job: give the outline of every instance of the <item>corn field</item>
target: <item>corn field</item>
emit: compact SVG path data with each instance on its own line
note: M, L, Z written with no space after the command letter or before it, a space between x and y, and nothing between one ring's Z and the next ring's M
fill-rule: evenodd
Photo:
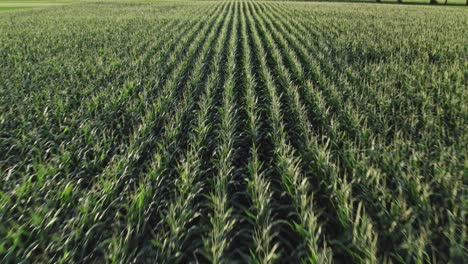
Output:
M468 9L368 4L234 1L188 2L190 1L149 3L111 2L86 2L0 14L0 263L423 263L463 263L467 261L467 182Z

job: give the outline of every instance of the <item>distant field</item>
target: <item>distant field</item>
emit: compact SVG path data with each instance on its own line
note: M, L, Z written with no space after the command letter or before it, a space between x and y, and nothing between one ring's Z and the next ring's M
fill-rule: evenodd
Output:
M9 0L8 1L0 0L0 12L3 11L8 11L10 10L21 9L39 7L44 7L64 4L74 2L73 0L17 0L13 1Z
M10 10L29 8L27 7L10 6L1 6L0 4L0 11L5 11Z
M467 257L468 85L468 8L350 3L215 1L205 2L179 1L146 3L110 2L83 2L1 13L0 23L0 263L394 263L464 263Z

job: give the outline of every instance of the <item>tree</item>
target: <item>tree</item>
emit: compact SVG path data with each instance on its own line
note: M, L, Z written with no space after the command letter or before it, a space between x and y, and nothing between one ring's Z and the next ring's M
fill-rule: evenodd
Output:
M430 0L430 4L433 5L437 4L437 0Z

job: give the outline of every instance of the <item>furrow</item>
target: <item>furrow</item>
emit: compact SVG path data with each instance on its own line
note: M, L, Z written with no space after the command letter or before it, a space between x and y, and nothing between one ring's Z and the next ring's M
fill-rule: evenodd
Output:
M213 159L214 173L211 182L211 191L209 195L209 206L210 210L209 217L210 221L208 234L203 238L204 244L205 255L211 263L226 263L230 262L229 252L233 235L234 226L238 224L234 210L231 204L231 197L232 193L230 191L234 176L234 160L238 151L234 148L237 143L239 136L237 132L237 116L234 90L235 88L235 74L236 68L235 59L237 47L236 47L238 11L238 3L234 3L234 13L231 19L229 37L227 51L227 58L225 68L225 79L222 83L224 87L221 106L218 111L219 119L219 123L216 130L216 148Z
M71 215L69 213L70 206L73 204L72 199L78 199L80 198L78 186L75 186L68 181L65 181L65 179L56 179L59 174L55 174L53 178L47 178L47 181L41 183L45 188L39 190L47 191L49 197L51 197L51 193L46 186L52 181L58 182L58 184L63 186L63 188L57 188L56 193L57 197L63 196L61 189L73 188L75 195L69 199L68 198L65 205L61 203L53 205L51 203L50 207L55 206L60 206L62 209L58 210L49 210L46 212L40 212L41 214L52 215L58 219L64 215L69 214L68 219L64 220L65 225L58 229L61 236L58 238L63 239L61 240L57 240L54 244L57 248L64 248L64 244L66 245L66 244L74 241L72 236L70 237L68 229L73 225L73 218L71 217L76 217L75 213ZM32 250L36 247L41 245L36 243L36 241L32 240L33 241L27 249L26 247L26 252ZM47 231L42 227L31 227L35 230L41 230L42 233ZM55 226L60 224L62 222L57 222L53 225L49 224L47 229L51 229ZM31 182L35 178L29 178L28 182L24 183L27 185L31 184ZM47 222L39 223L37 224L40 226L47 224ZM55 170L50 170L49 173L56 173ZM41 236L41 233L39 233L34 236ZM34 202L39 202L42 200L39 199ZM82 182L78 180L78 185ZM75 236L81 233L78 233L73 235ZM47 167L38 167L41 168L49 168ZM65 244L63 240L66 239ZM103 140L107 140L104 137ZM44 175L40 176L44 178ZM71 229L75 229L74 227Z
M242 58L242 72L245 108L246 114L246 132L249 143L247 171L243 172L247 174L247 192L249 200L249 205L244 216L246 220L252 227L252 231L244 236L249 239L250 248L249 252L251 260L256 263L273 263L280 257L278 245L275 241L275 229L272 191L270 186L271 184L267 177L265 167L259 156L259 149L262 144L261 125L258 102L258 98L255 91L256 87L253 74L251 58L252 56L247 33L247 26L245 10L246 3L242 1L240 14L241 24Z
M92 237L98 235L103 236L96 231L100 229L105 230L103 225L94 226L93 222L99 221L103 223L110 220L114 221L114 226L118 227L126 214L127 208L121 206L117 206L116 201L125 201L128 194L134 187L138 186L138 183L133 176L142 173L143 161L150 156L153 150L157 146L154 141L155 139L153 135L156 129L161 129L161 125L170 117L169 112L170 106L176 107L176 102L171 101L172 95L182 88L185 94L191 92L182 85L188 77L186 74L191 66L190 61L198 57L199 62L198 65L202 64L203 57L202 54L197 54L197 50L207 50L201 46L206 44L206 34L216 31L212 29L217 16L213 16L210 23L205 26L201 34L199 33L195 40L191 44L187 52L188 59L185 63L179 64L163 88L168 94L155 102L152 108L147 109L146 123L135 132L126 153L122 153L119 157L112 160L108 167L103 173L103 177L98 183L95 197L89 195L81 201L85 204L94 203L94 208L90 211L83 214L88 221L82 221L80 225L80 229L90 229L94 232L88 232L82 250L87 250L91 244L98 243ZM104 218L106 216L100 212L116 211L118 213L114 219ZM111 250L109 258L113 257L114 253ZM173 111L178 111L175 107ZM104 190L104 194L100 193Z
M313 207L313 197L310 191L309 184L300 167L301 160L295 155L295 151L289 143L283 121L281 97L277 95L277 88L268 68L268 63L265 58L266 54L261 40L257 28L253 27L253 33L261 66L261 75L266 87L266 92L265 96L270 100L270 105L268 111L272 128L271 135L274 146L274 153L276 169L281 178L281 184L283 189L287 194L291 200L292 206L294 213L288 221L294 232L302 239L296 242L295 250L290 253L291 257L295 257L312 262L319 262L330 261L329 253L324 249L319 249L319 242L320 226L317 221L317 216ZM257 21L257 15L255 9L256 4L251 4L250 9L252 22Z
M291 138L297 138L296 145L302 157L307 161L304 163L310 167L305 169L318 178L338 180L335 182L325 184L330 186L339 185L329 195L333 198L333 193L340 197L350 196L345 199L330 199L336 207L346 209L344 217L341 221L345 229L342 235L345 239L354 240L353 248L345 248L349 255L354 257L359 261L376 261L376 242L377 237L376 232L372 230L372 224L365 212L358 210L362 207L360 204L354 205L353 198L351 195L346 195L347 187L346 179L340 179L339 175L334 173L331 175L317 175L321 170L330 171L335 170L336 165L329 160L324 164L325 168L310 164L319 164L318 158L324 150L320 150L320 142L317 136L312 130L307 118L306 111L300 100L298 89L293 83L289 70L282 62L286 60L288 49L283 40L278 38L278 34L275 28L272 28L268 20L265 20L269 27L266 30L262 21L257 20L257 23L262 29L264 40L272 54L271 54L277 69L276 73L280 87L285 87L284 92L286 99L286 105L291 113L292 123L297 125L291 127L290 131L297 130L296 135ZM300 72L300 66L292 60L288 62L295 65L296 72ZM281 50L273 43L278 43L282 44ZM271 35L275 35L277 39L274 40ZM342 244L338 247L341 251ZM340 216L339 211L335 214ZM344 180L344 184L339 183ZM338 249L333 251L338 253Z
M217 45L217 43L223 43L228 20L225 16L232 17L233 4L229 3L225 14L219 13L217 22L222 33L217 36L216 31L211 31L209 37L210 40L204 48L208 50L211 45L215 45L214 58L210 67L211 72L206 82L204 94L198 103L198 110L192 124L191 130L189 133L189 143L188 148L184 154L183 152L176 169L176 176L175 187L167 208L164 212L165 217L158 223L157 230L153 238L153 244L155 247L156 258L167 261L180 261L189 259L195 257L197 250L201 245L191 243L193 238L202 232L202 227L195 225L200 216L199 207L195 202L199 197L204 184L201 180L203 173L201 169L205 152L204 144L207 144L207 136L211 129L211 125L208 121L207 118L213 106L215 89L218 82L217 76L219 72L219 58L222 45ZM190 251L194 255L187 255Z
M357 183L353 183L353 188L357 198L368 206L368 212L370 212L374 221L376 222L379 233L384 234L381 230L383 225L388 225L389 223L393 223L398 216L389 217L375 216L375 212L381 212L393 204L393 201L385 194L387 193L385 183L382 182L382 173L378 170L374 168L366 161L357 156L359 150L347 139L338 135L345 135L339 129L346 126L335 127L331 126L329 130L331 139L336 153L343 171L347 171L348 177L351 181L357 181ZM394 237L393 232L387 234L389 235L380 236L380 248L385 248L388 253L388 237ZM339 124L340 120L334 122L334 117L328 117L329 122ZM404 204L407 202L402 200L400 195L398 199L400 204ZM384 203L382 203L382 198L388 200ZM345 152L340 151L343 148L348 150ZM392 244L398 244L395 240ZM379 185L379 188L374 187ZM404 253L407 254L414 254L412 253Z

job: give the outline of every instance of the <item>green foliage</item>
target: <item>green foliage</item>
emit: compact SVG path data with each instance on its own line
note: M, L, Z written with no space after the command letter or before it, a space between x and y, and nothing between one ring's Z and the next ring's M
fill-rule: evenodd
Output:
M466 37L468 33L468 10L414 6L244 1L206 2L186 1L168 2L84 2L1 14L0 21L0 179L0 263L56 262L169 263L203 262L222 263L240 262L257 263L462 263L467 257L466 175L468 54Z

